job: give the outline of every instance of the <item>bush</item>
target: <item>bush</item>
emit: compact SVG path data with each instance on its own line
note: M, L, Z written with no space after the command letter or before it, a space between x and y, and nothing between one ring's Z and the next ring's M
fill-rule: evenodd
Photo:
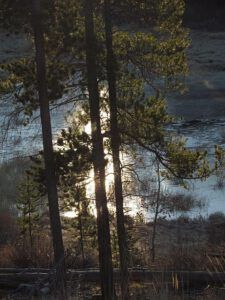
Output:
M7 162L0 166L0 212L7 211L11 211L11 214L17 214L17 213L15 209L15 205L17 194L18 193L17 186L23 178L25 170L27 169L29 165L29 161L24 159L19 159L19 158L13 160L9 162Z
M218 212L211 214L208 219L207 231L208 235L208 241L213 244L217 244L217 245L225 242L225 215L221 212Z
M0 245L3 245L9 243L9 242L14 240L17 234L17 229L15 221L13 217L11 216L10 211L2 211L4 212L0 212Z
M214 212L216 213L211 214L208 219L208 221L212 224L219 224L223 223L221 224L225 223L225 214L221 212Z

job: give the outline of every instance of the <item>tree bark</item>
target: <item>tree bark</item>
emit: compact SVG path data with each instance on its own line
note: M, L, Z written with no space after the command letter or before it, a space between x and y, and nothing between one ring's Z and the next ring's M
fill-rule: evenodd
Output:
M117 226L117 232L118 238L120 259L121 281L121 294L123 300L129 299L129 284L128 261L128 249L127 244L125 224L124 209L124 204L122 182L122 178L120 162L120 137L118 125L118 114L116 86L116 63L114 55L113 47L112 28L111 15L110 0L104 0L105 25L106 43L107 55L107 73L109 92L110 118L110 122L111 144L113 160L115 193L116 206Z
M61 225L58 201L57 184L55 173L54 152L53 154L52 134L51 121L47 91L46 74L46 67L44 43L44 37L41 18L41 9L40 0L32 0L32 22L34 34L35 46L35 51L37 79L38 92L39 98L42 129L43 148L44 152L45 172L46 176L48 200L49 208L50 222L53 241L54 257L54 261L56 269L56 287L59 288L60 293L63 294L65 300L65 261L63 241L62 236Z
M95 192L97 215L98 238L99 252L99 260L101 280L102 295L104 300L109 300L114 299L113 272L112 263L112 258L110 240L109 213L108 211L105 184L105 162L103 144L103 138L101 133L100 110L100 103L97 78L96 57L96 52L93 17L93 5L92 0L85 0L84 3L85 20L86 42L86 52L87 74L89 98L90 112L92 134L93 160L94 170Z

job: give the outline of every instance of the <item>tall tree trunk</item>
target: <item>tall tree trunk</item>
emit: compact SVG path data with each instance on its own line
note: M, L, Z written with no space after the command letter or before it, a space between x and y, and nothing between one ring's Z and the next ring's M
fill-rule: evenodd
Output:
M107 72L109 91L110 115L110 122L111 142L113 161L114 175L115 195L116 205L117 227L117 231L119 247L120 259L121 281L121 292L123 300L129 299L129 285L128 262L128 252L126 234L124 212L123 190L122 185L122 179L120 163L120 137L118 125L117 99L116 86L116 65L113 48L112 30L111 11L110 4L110 0L104 0L105 25L106 40L107 56Z
M50 221L53 241L54 257L54 261L57 273L56 272L57 286L59 289L60 293L65 294L65 264L64 249L62 235L61 224L59 210L57 188L57 183L55 173L54 152L53 154L52 134L51 123L49 105L47 93L46 72L46 68L44 44L44 38L41 17L41 9L40 0L32 0L33 7L32 12L32 17L34 36L35 44L36 66L38 90L39 98L41 119L44 156L46 178L49 209Z
M85 19L86 41L86 50L87 70L88 88L89 96L90 112L92 135L93 157L95 188L95 192L97 215L98 238L99 252L99 259L101 279L102 295L104 300L109 300L114 299L113 272L112 263L112 258L110 240L109 213L108 211L105 184L105 162L103 144L103 138L101 133L100 112L100 103L97 78L96 57L96 51L93 16L93 5L92 0L85 0L84 3Z

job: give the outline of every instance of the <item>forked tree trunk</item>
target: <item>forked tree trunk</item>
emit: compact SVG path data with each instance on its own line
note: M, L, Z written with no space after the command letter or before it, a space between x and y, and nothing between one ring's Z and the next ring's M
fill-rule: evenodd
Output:
M94 172L95 192L97 215L98 244L99 246L99 260L101 280L102 295L104 300L110 300L114 299L113 273L112 262L112 258L110 240L109 213L108 211L105 184L105 164L103 144L103 138L101 133L100 112L100 103L97 78L96 57L96 51L93 16L93 5L92 0L85 0L84 3L85 20L86 42L86 51L87 73L89 100L92 136L93 158Z
M46 68L44 44L44 38L41 17L41 9L40 0L32 0L33 7L32 10L32 22L34 34L35 45L35 49L37 80L41 119L43 144L46 178L49 209L50 221L53 241L54 257L54 261L57 272L56 276L57 280L56 285L62 295L65 293L65 264L64 249L62 235L58 201L57 184L55 173L55 168L53 151L51 123L49 105L47 93L46 72Z
M114 174L114 184L116 205L117 227L117 231L119 247L120 260L121 282L121 292L123 300L129 299L129 285L128 262L128 252L126 234L124 212L124 204L122 182L122 177L120 163L120 137L118 125L118 114L116 86L116 65L113 48L112 29L111 15L110 0L104 0L105 6L104 15L105 13L105 29L106 37L107 59L107 72L109 92L110 116L111 147L112 149L113 162Z

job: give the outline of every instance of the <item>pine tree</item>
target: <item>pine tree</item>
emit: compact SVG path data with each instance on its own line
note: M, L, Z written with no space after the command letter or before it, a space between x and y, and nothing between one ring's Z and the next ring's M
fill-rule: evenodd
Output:
M103 299L108 300L114 299L113 271L112 264L112 258L110 240L109 215L107 204L107 200L105 186L105 164L103 144L103 140L101 132L100 111L98 84L96 62L96 48L94 31L93 12L93 5L92 0L85 0L84 6L85 20L86 46L87 77L88 84L89 100L92 135L92 144L95 188L95 192L97 215L98 238L99 250L99 258L101 281L102 295Z
M128 16L133 13L136 24L145 22L145 30L141 30L137 27L129 31L119 27L112 34L114 58L116 62L116 81L118 124L121 146L121 150L138 155L140 147L155 156L166 171L167 177L188 178L206 177L209 172L209 168L205 158L207 154L188 150L185 146L185 142L165 129L173 120L167 113L165 100L168 93L182 88L182 80L187 72L187 64L185 56L185 52L189 44L187 32L182 28L182 16L185 3L181 0L156 0L151 1L115 1L112 10L114 17L119 10L120 18L125 12ZM94 24L99 29L95 31L95 38L93 42L93 33L85 40L84 19L81 1L57 1L54 10L50 11L45 20L46 38L46 55L48 94L48 98L53 102L67 92L74 88L80 92L79 97L74 93L71 99L88 99L89 95L91 113L95 110L95 115L91 114L93 136L92 143L98 142L99 150L93 147L93 159L96 173L101 170L101 183L98 177L100 190L104 192L102 198L106 214L105 222L107 223L107 210L104 186L104 168L105 164L101 131L102 127L99 120L99 110L109 106L109 102L101 97L99 99L97 79L100 87L105 85L107 74L105 66L102 62L106 60L106 54L104 26L100 12L96 2ZM30 116L37 106L34 66L34 61L31 57L3 66L10 74L9 80L1 82L0 87L3 91L12 91L17 83L23 82L24 88L20 89L20 93L16 93L16 100L25 107L25 114ZM108 283L111 291L111 272L109 248L107 247L108 258L103 258L100 253L100 265L107 264L106 268L110 274ZM107 245L109 245L109 235L108 224L103 228L108 232L102 232L107 235ZM108 131L105 132L104 137L110 137L110 130L108 125ZM87 52L88 73L84 62ZM89 94L87 97L87 75L89 83ZM90 13L90 9L88 0L86 12ZM91 20L90 26L93 30L93 20ZM100 156L97 163L97 154ZM73 78L79 78L78 82ZM62 58L68 57L68 60Z
M38 231L38 223L40 219L41 211L41 196L37 187L28 173L27 173L26 177L23 183L20 184L18 189L19 191L19 195L17 199L17 207L19 214L18 220L21 234L23 237L23 247L26 247L26 243L27 235L29 240L30 258L31 262L34 263L33 259L34 251L34 242L35 236Z
M50 219L53 242L54 256L56 271L56 278L57 282L56 286L59 290L61 296L65 297L65 263L64 248L63 244L61 226L58 203L57 185L56 180L54 158L53 152L52 137L51 123L48 99L47 89L46 68L45 61L44 38L42 28L42 18L40 0L33 0L33 9L32 13L33 21L34 38L35 42L36 74L41 116L42 133L44 152L44 157L46 177Z
M65 187L60 185L60 189L62 189L60 194L61 202L61 211L66 213L69 212L73 212L74 216L69 218L65 217L63 221L63 225L65 229L66 229L73 242L74 240L79 246L74 249L70 249L76 251L76 255L81 254L82 262L82 267L85 268L87 264L90 254L87 250L93 248L93 244L96 248L97 246L96 239L97 235L96 230L96 221L92 208L90 201L86 195L86 185L80 186L67 184Z
M120 259L121 281L121 291L122 299L129 299L128 272L128 253L126 235L124 213L123 191L122 180L121 166L120 159L120 135L118 125L118 117L117 98L116 75L116 63L114 55L113 47L112 32L111 13L111 9L110 0L104 0L105 9L104 13L105 17L105 34L106 38L107 60L107 75L109 90L109 97L110 119L110 134L112 154L113 159L114 177L114 185L116 206L117 226L117 232L118 238Z
M66 130L62 130L61 135L57 141L57 149L55 152L55 159L58 177L58 185L61 208L61 212L73 211L76 215L73 219L68 222L75 231L79 238L83 267L85 267L86 258L85 251L85 245L84 236L89 235L92 240L95 229L92 224L95 224L95 219L90 210L90 202L86 194L87 183L92 166L91 153L91 141L89 135L81 130L84 125L78 112L77 114L77 118L72 122L71 126Z

